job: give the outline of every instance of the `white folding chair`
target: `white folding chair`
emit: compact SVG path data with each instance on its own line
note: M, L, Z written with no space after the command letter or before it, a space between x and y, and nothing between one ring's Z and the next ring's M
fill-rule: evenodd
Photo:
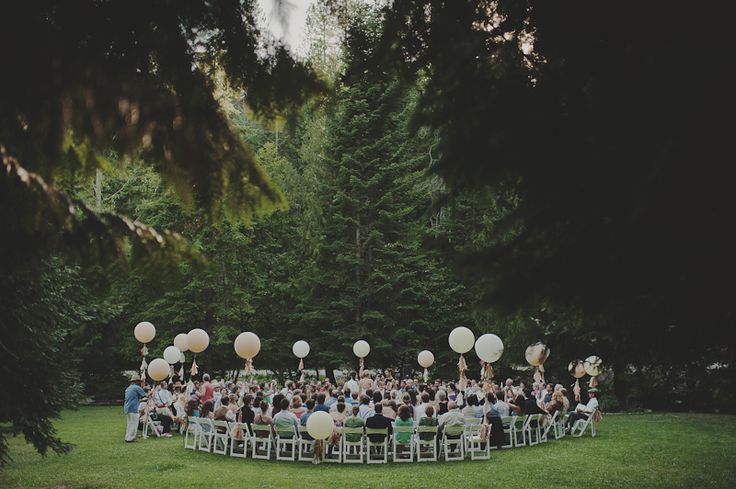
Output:
M389 442L388 428L365 428L366 438L366 462L369 464L384 464L388 463ZM369 435L377 436L382 435L382 441L372 441Z
M346 464L351 463L355 463L362 464L364 457L364 447L363 428L353 428L345 427L342 429L341 444L342 463Z
M590 425L591 437L595 437L596 433L595 422L593 418L596 416L597 410L596 410L585 419L578 419L574 424L571 430L571 435L575 437L582 437L586 430Z
M338 438L337 445L334 445L330 442L332 441L331 437L324 441L323 445L323 462L330 463L342 463L342 444L341 427L336 427L335 430L340 435Z
M227 455L230 447L230 429L229 425L226 421L218 420L213 421L214 429L214 441L212 449L212 452L216 454Z
M526 435L528 445L533 446L539 444L541 436L540 422L541 414L535 414L533 415L528 415L523 426L523 429Z
M554 430L554 436L556 440L558 440L566 436L566 423L569 416L568 414L564 414L566 415L561 415L556 418L553 430Z
M251 437L246 423L235 422L230 424L230 456L240 458L247 458L249 442Z
M198 421L198 418L190 416L188 417L187 426L184 438L184 448L189 449L196 450L197 448L198 438L200 433L200 429ZM191 436L191 442L189 441Z
M146 409L144 416L145 418L142 429L142 438L146 439L149 435L149 431L153 433L157 437L162 437L162 424L158 421L154 421L152 417L156 410L152 409Z
M212 451L215 429L213 421L208 418L202 418L198 419L200 427L199 442L198 446L199 450L208 452Z
M296 460L299 443L299 439L295 427L290 424L288 425L275 425L276 437L276 446L275 450L276 454L276 460L283 460L292 461Z
M307 431L306 426L299 426L299 435L298 458L299 461L306 461L310 462L314 460L314 451L315 443L313 439L305 439L305 434L308 435Z
M406 426L393 426L392 447L392 455L394 463L405 462L413 462L414 449L415 447L414 427ZM400 435L405 433L404 438L408 436L408 443L398 443L397 439L397 435Z
M503 429L504 443L508 439L508 443L503 444L501 448L514 448L514 429L513 429L515 421L516 421L514 416L505 416L501 418Z
M416 442L415 442L417 457L417 462L433 461L437 461L438 456L437 452L438 446L437 440L438 432L437 426L418 426L416 429Z
M471 460L486 460L490 459L490 444L487 439L482 441L481 436L482 424L465 425L466 453L470 453Z
M252 442L252 458L255 459L269 460L270 458L273 441L273 438L270 425L254 424L251 427L253 435Z
M464 425L456 425L452 426L447 426L443 429L442 444L445 461L460 461L465 459L465 443L463 434L464 432Z
M518 447L525 446L527 442L526 433L524 428L528 416L520 415L522 416L514 416L512 422L511 428L514 447ZM519 435L521 435L521 441L519 441Z
M555 411L551 417L547 415L542 417L542 420L546 419L547 423L542 432L541 442L547 442L549 433L553 430L556 425L557 419L559 415L559 411Z

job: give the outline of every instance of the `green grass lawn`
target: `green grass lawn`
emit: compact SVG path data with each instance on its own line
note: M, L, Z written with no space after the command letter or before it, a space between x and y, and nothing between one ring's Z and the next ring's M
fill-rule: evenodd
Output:
M132 445L123 443L125 421L121 407L87 407L66 413L57 424L61 438L77 446L69 455L41 457L20 438L10 439L12 462L0 475L0 488L66 487L71 488L117 488L150 487L158 489L173 488L273 488L308 487L341 488L357 487L404 488L442 487L567 488L575 487L636 488L732 488L736 482L736 416L679 414L606 415L595 438L567 438L537 446L492 452L491 461L444 462L362 466L298 463L238 459L183 449L183 438L140 440Z

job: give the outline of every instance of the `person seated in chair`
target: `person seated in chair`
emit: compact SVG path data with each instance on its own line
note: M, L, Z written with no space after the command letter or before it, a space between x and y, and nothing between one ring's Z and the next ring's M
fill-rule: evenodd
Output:
M570 434L577 420L581 419L586 420L597 410L599 406L597 398L598 389L594 388L588 389L589 400L587 404L578 404L574 412L570 413L568 423L567 434Z
M397 427L414 427L414 422L411 415L408 405L403 405L399 407L398 413L398 417L395 421L394 426ZM396 443L404 445L409 444L413 433L402 432L395 434Z
M214 420L233 422L237 421L235 413L229 408L230 400L228 396L223 396L220 400L220 407L214 411Z
M359 415L359 406L355 404L352 408L352 415L346 418L344 422L344 428L363 428L364 424L363 419ZM357 434L346 434L344 439L348 442L352 443L356 443L360 441L363 435Z
M389 435L392 431L391 420L382 415L383 408L382 404L379 404L374 407L375 414L366 419L365 424L366 428L375 429L381 429L386 428ZM370 441L375 443L379 443L383 441L386 435L369 435ZM399 411L401 411L400 407Z

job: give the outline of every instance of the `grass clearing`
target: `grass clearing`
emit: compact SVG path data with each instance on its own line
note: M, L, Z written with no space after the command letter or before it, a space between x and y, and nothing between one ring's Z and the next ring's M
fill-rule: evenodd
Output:
M145 487L181 489L190 487L227 489L232 488L378 487L382 489L416 487L515 487L696 488L732 488L736 482L736 416L690 414L605 415L596 438L567 438L538 446L492 452L491 461L475 461L376 465L366 466L298 463L238 459L183 449L183 437L141 440L133 444L124 444L125 418L120 407L85 407L75 411L66 411L57 425L61 438L77 446L69 455L40 457L21 437L10 440L11 463L0 475L0 488L42 488L55 487L95 489Z

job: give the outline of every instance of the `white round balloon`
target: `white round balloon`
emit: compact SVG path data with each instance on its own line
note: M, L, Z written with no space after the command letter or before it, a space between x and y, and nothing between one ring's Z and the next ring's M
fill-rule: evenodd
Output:
M354 355L360 358L364 358L369 355L370 349L370 345L364 340L359 340L354 343L353 349Z
M471 330L466 327L457 327L449 334L449 346L457 353L462 354L466 353L472 349L475 341L475 337Z
M189 350L189 344L188 335L185 333L179 333L174 339L173 343L182 353Z
M163 354L163 358L170 364L176 364L179 360L181 355L181 351L175 346L169 346L164 350Z
M301 359L307 357L310 351L310 347L307 342L303 340L298 340L300 341L295 342L292 349L293 353L296 357Z
M169 363L165 359L161 358L156 358L149 363L148 368L148 375L155 381L161 381L165 379L169 376L170 370Z
M328 438L334 431L335 424L333 418L327 412L321 411L317 411L310 415L306 424L307 431L311 437L317 440L322 440Z
M600 376L603 373L602 360L600 357L593 355L586 358L584 362L584 367L587 374L594 377Z
M496 334L485 334L480 336L475 343L475 351L478 357L485 362L490 363L497 361L502 355L504 348L502 341Z
M251 332L245 332L238 335L238 336L234 342L234 348L239 357L246 359L252 359L260 352L261 344L259 337L255 334Z
M153 340L155 336L155 328L153 324L149 322L145 321L137 324L134 330L134 335L137 340L142 343L146 344Z
M420 366L424 368L429 368L433 364L434 360L434 356L432 352L428 350L422 350L418 355L417 360Z
M206 349L209 344L209 337L207 333L203 330L199 328L195 328L190 331L187 335L189 350L195 353L200 353Z

